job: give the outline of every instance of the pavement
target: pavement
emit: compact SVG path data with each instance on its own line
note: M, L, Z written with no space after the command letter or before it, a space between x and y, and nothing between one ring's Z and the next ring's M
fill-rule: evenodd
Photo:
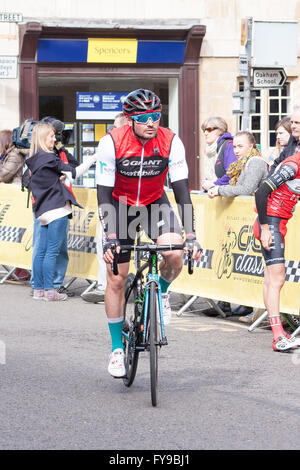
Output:
M127 389L121 380L112 379L107 372L110 343L104 305L84 302L79 295L89 286L84 280L77 280L70 286L76 295L64 302L48 303L31 299L29 285L25 283L7 282L0 286L1 311L0 320L0 450L7 450L96 450L117 451L134 450L247 450L298 449L300 440L299 424L300 410L299 382L298 377L300 358L298 351L288 354L274 353L271 347L272 335L269 329L260 328L249 334L247 326L236 318L210 318L198 312L188 310L179 318L175 312L185 300L182 296L172 296L172 322L167 328L168 346L161 349L159 359L158 406L153 409L150 397L148 353L141 353L135 383ZM198 303L207 307L202 298Z

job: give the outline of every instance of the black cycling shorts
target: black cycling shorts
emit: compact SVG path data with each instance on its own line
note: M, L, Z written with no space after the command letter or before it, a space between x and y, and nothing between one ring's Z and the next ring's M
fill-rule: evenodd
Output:
M285 237L287 230L286 224L289 220L278 217L271 216L267 216L267 222L269 226L272 237L272 243L269 251L265 249L261 245L261 251L263 256L265 260L266 266L276 264L285 263L284 253L285 245ZM256 238L260 241L261 230L261 226L257 217L253 227L253 232Z
M133 245L136 235L136 227L140 224L142 229L149 238L155 242L159 236L165 233L179 233L182 237L182 230L175 213L168 199L168 198L164 191L162 195L159 199L148 205L139 207L133 206L128 206L117 200L113 199L113 203L116 213L116 233L121 245ZM130 252L120 253L118 260L118 263L122 263L129 262L130 258Z

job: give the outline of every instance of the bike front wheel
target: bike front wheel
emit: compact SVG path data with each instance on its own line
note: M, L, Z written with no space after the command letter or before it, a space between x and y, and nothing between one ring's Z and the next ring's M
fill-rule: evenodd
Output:
M158 338L157 310L156 296L156 285L153 281L150 286L149 301L149 312L148 316L149 320L148 329L149 327L149 338L150 360L150 371L151 393L151 397L152 405L155 406L157 405L157 393L158 371L158 349L159 345Z
M125 299L127 299L125 302L124 312L123 333L123 341L125 358L124 358L126 373L126 375L123 379L125 386L130 387L135 379L138 363L139 356L139 352L136 347L138 336L136 321L136 314L135 309L137 308L136 303L136 298L137 294L136 287L132 287L132 282L129 281L125 290Z

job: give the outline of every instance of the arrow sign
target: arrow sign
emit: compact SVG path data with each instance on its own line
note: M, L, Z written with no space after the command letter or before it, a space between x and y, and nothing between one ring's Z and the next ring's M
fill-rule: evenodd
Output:
M253 88L261 89L262 88L281 88L285 84L287 76L283 68L279 69L253 69Z

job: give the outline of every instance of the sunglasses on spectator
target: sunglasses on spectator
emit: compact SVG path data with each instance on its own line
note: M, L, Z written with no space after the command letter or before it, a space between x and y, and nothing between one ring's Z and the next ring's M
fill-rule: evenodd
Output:
M208 127L206 128L205 128L203 132L208 132L209 133L219 128L215 127Z
M130 118L138 123L141 123L146 124L148 121L150 117L153 123L158 122L161 117L161 113L159 112L154 112L152 113L147 113L130 116Z

